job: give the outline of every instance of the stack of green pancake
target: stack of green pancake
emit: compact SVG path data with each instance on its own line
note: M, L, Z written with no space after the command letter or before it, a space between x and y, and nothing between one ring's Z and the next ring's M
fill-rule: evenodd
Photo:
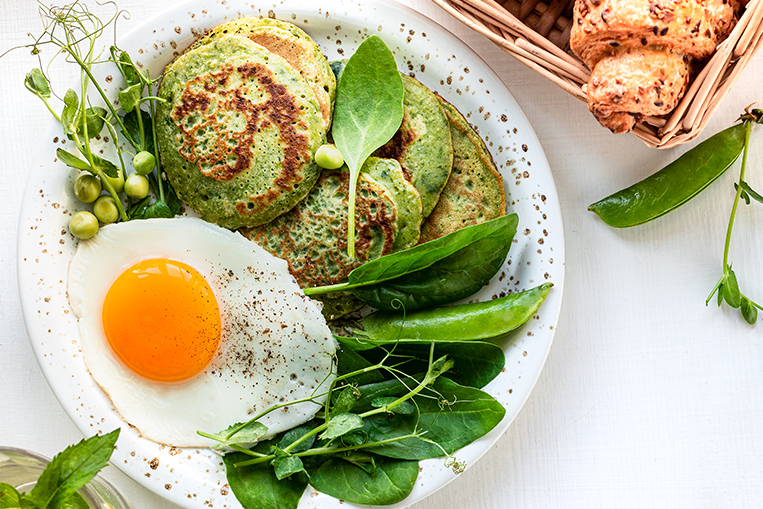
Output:
M327 141L337 83L344 64L340 62L329 65L317 44L303 31L291 23L271 19L243 18L216 26L166 68L159 92L162 102L157 115L157 135L163 167L179 197L206 220L231 228L240 228L244 235L288 262L292 273L303 288L343 282L351 270L367 261L442 236L463 227L505 214L503 182L481 138L453 106L410 76L402 75L405 89L403 123L393 138L363 165L358 182L356 212L356 258L347 256L348 169L321 170L314 161L315 150ZM326 317L334 318L361 307L351 296L341 294L323 298Z

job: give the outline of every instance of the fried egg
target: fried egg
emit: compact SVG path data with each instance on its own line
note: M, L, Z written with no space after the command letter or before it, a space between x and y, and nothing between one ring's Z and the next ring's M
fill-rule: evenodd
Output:
M274 405L314 397L314 401L289 405L264 417L261 421L268 428L268 437L312 419L324 399L320 397L333 378L333 360L336 344L317 304L305 296L289 272L287 264L240 235L196 218L185 218L140 220L104 226L94 238L80 242L69 269L68 294L70 304L77 317L82 351L87 368L112 401L119 414L144 437L165 444L181 447L210 446L213 442L196 434L198 430L214 433L250 418Z

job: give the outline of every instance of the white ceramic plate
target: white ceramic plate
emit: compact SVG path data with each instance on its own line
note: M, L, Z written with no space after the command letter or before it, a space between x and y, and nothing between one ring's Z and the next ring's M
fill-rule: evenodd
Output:
M207 29L227 19L244 15L273 16L296 23L313 36L330 60L349 57L362 39L374 33L382 37L395 54L400 70L411 74L453 103L480 132L504 176L509 208L519 214L520 226L509 257L500 274L473 299L485 299L530 288L551 280L555 285L538 314L505 344L506 368L486 389L507 408L505 419L491 433L455 454L470 466L504 433L524 404L541 371L551 345L560 309L564 274L563 230L556 190L545 155L529 123L502 82L477 55L444 28L410 9L389 1L335 0L320 3L312 0L263 1L253 5L242 0L192 0L146 21L121 39L120 45L156 77L170 60ZM58 125L53 126L42 145L39 158L31 172L22 207L19 236L19 279L22 304L27 329L38 360L59 401L86 436L122 426L122 434L112 460L115 465L147 488L187 508L240 508L227 486L220 458L206 450L169 448L141 438L121 420L106 395L93 381L82 360L75 318L65 297L68 266L77 242L67 231L68 219L83 206L75 200L72 187L76 174L55 160L55 148L67 146ZM457 477L440 459L423 461L420 476L410 497L396 507L404 507L428 495ZM308 489L299 507L310 508L339 507L339 501ZM115 97L117 69L105 69L101 76L105 88ZM115 79L106 79L109 72Z

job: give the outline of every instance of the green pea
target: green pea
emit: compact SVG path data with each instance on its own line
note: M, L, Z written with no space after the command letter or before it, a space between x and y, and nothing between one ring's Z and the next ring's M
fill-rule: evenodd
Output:
M114 199L110 196L105 195L98 198L95 202L93 208L93 212L98 220L105 224L116 222L119 218L119 212Z
M137 153L132 162L134 168L137 173L141 175L146 175L150 174L153 170L156 164L156 160L154 155L147 151L142 151Z
M148 195L149 189L149 181L146 176L135 173L131 173L128 177L124 185L124 190L128 197L139 199L143 199Z
M122 192L124 188L125 179L124 174L119 168L117 177L113 178L106 175L104 175L107 180L112 186L117 193Z
M75 196L81 201L85 203L91 203L96 200L101 193L102 187L100 180L92 174L83 174L75 181L74 190Z
M341 168L344 163L343 157L339 150L332 144L324 144L316 151L315 158L316 163L321 167L327 169L336 169Z
M745 124L741 123L718 133L699 144L656 173L629 187L613 194L589 206L588 210L594 212L608 225L619 228L635 226L655 219L673 210L693 198L723 174L741 154L745 139Z
M359 337L373 341L394 341L400 339L435 340L484 340L502 336L516 329L528 321L536 312L550 291L552 283L546 283L532 289L488 301L452 306L424 309L406 313L394 311L378 311L359 320L360 329L352 332Z
M88 239L94 236L98 232L99 228L98 219L91 213L87 211L81 211L76 213L70 218L69 225L69 230L72 235L80 239Z

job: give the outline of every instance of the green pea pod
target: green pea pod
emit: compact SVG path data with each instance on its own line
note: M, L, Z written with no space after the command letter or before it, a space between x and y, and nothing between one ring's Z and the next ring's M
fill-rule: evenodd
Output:
M388 311L378 311L359 320L359 328L353 331L354 336L373 341L393 341L401 338L427 340L483 340L502 336L516 329L528 321L536 312L548 294L552 284L546 283L532 289L489 301L452 306L426 309L407 313Z
M608 225L619 228L635 226L655 219L671 211L685 203L698 194L723 174L736 160L744 149L745 131L744 123L740 123L716 134L696 146L656 173L637 183L613 194L589 206L589 210L594 212Z

